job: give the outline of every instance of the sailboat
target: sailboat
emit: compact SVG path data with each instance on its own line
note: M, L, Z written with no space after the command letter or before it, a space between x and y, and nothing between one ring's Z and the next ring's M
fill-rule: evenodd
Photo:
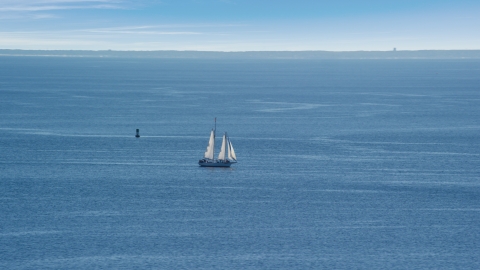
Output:
M209 142L203 159L199 160L199 165L203 167L230 167L233 163L237 163L236 155L232 144L226 132L225 132L223 136L221 149L217 159L214 158L215 151L214 147L215 147L216 123L216 118L215 121L215 129L211 130Z

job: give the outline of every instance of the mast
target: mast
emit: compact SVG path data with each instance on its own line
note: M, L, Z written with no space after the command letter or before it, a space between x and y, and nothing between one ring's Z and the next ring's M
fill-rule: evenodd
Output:
M231 155L230 150L230 142L229 138L227 134L227 132L225 132L225 135L224 135L226 139L226 150L227 155L226 159L230 159Z
M214 134L213 141L215 141L216 135L216 116L214 119L215 124L214 127ZM213 146L213 162L215 159L215 149Z

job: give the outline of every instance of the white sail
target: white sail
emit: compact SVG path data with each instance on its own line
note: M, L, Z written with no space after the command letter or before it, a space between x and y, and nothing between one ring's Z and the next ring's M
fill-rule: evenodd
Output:
M237 159L233 146L230 140L228 140L228 150L229 148L228 154L228 158L236 161Z
M204 157L207 159L214 159L214 140L215 142L214 130L212 130L211 133L209 141L209 145L207 147Z
M226 134L224 134L223 137L221 149L219 154L218 157L219 160L225 160L226 158Z

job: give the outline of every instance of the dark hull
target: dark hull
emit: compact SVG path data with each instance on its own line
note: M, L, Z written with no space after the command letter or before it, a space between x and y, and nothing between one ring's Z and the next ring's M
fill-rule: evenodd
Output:
M202 167L230 167L232 163L200 163L198 164Z
M202 167L228 167L237 162L226 162L210 161L206 162L201 160L198 164Z

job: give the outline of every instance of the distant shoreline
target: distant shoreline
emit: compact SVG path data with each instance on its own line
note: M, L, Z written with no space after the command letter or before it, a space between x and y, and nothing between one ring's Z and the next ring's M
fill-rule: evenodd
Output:
M256 51L234 52L204 51L175 51L171 50L157 51L123 51L101 50L97 51L81 50L26 50L0 49L0 56L47 57L96 57L119 58L136 58L191 59L480 59L480 50L432 50L404 51L400 50L396 51L347 51L343 52L325 51Z

